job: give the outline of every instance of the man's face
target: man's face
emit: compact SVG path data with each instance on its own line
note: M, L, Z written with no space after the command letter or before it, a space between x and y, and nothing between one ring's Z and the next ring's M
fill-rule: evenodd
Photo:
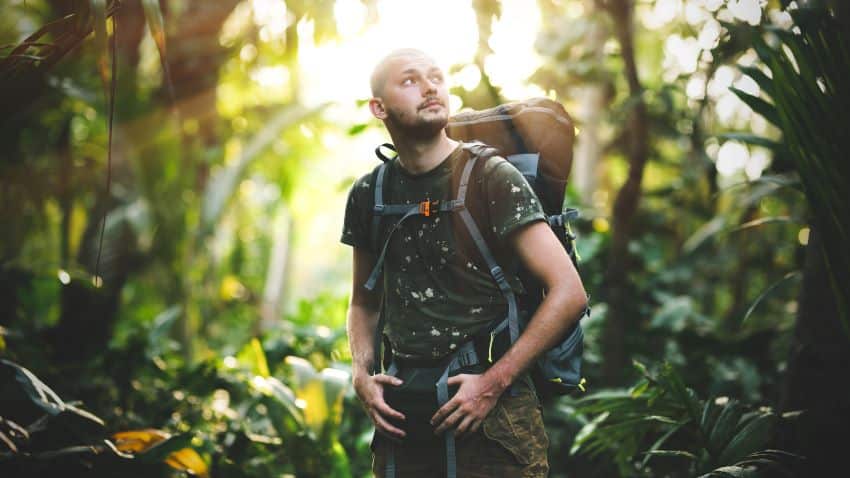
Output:
M386 79L379 97L383 106L386 117L381 119L401 130L405 130L413 135L434 135L447 126L449 115L448 102L449 98L448 89L441 69L428 57L411 55L392 60L386 67Z

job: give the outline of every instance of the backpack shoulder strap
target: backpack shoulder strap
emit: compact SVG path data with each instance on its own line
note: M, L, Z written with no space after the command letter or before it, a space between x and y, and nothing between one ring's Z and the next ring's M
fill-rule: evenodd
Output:
M372 216L371 235L371 241L374 246L376 253L379 245L379 237L382 214L379 213L384 209L383 195L384 183L386 179L388 162L383 162L375 168L372 175L372 185L374 201Z
M475 245L486 264L491 275L505 298L508 305L508 324L510 333L511 343L515 342L519 335L518 310L517 298L502 269L497 262L474 219L466 207L458 208L458 213ZM464 205L470 176L477 160L485 160L498 154L498 150L480 143L463 143L463 145L470 153L461 175L456 201Z

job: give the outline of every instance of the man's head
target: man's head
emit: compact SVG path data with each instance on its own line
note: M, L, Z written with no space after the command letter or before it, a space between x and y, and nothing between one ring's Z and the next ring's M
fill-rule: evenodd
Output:
M437 134L446 126L449 116L448 104L449 100L448 90L442 70L432 58L419 50L411 49L401 49L393 52L382 59L375 68L371 78L372 98L369 103L373 115L384 122L390 132L420 137L428 137Z

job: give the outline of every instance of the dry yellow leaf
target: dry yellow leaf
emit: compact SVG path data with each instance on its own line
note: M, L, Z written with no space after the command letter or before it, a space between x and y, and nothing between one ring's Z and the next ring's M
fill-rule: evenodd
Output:
M144 429L140 430L133 430L118 432L114 434L112 438L116 446L120 451L136 453L145 451L156 444L170 437L170 434L161 430L153 429Z
M143 429L117 432L112 437L117 449L123 452L140 453L169 438L172 434L156 429ZM197 452L191 448L184 448L171 453L164 462L176 470L188 471L201 478L209 478L209 471L207 465Z

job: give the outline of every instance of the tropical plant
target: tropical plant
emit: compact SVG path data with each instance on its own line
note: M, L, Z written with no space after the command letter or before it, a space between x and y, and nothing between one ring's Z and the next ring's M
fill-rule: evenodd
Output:
M658 372L652 372L640 362L634 362L635 367L644 378L628 389L602 391L580 399L575 404L575 413L590 417L577 435L571 453L595 456L606 454L612 457L621 476L695 476L726 466L746 467L746 460L762 460L771 466L797 467L803 458L786 453L768 451L774 448L772 440L777 429L794 418L794 414L777 415L768 407L750 407L728 397L713 397L703 400L691 389L685 385L679 372L670 363L664 363Z
M845 365L850 358L850 307L846 290L850 282L850 250L846 247L850 236L850 208L846 199L850 193L850 164L845 160L850 140L845 128L850 122L850 68L850 39L846 6L839 2L818 0L796 4L782 2L793 23L790 29L770 26L745 30L764 68L746 67L740 70L757 84L761 94L757 95L734 89L733 93L781 131L781 142L745 135L750 142L769 146L783 153L790 168L797 173L806 201L810 222L797 319L784 387L779 405L782 410L803 409L806 433L795 433L787 437L790 446L809 456L814 466L811 474L823 474L840 465L841 443L844 431L838 423L847 422L850 387L845 380L834 380L845 373Z
M194 450L187 447L193 437L188 433L173 436L159 430L150 430L119 432L110 438L103 420L75 404L64 401L48 386L26 368L6 360L0 360L0 408L5 416L0 416L0 470L6 476L19 477L85 473L91 476L149 476L153 473L163 475L163 464L202 477L208 477L207 466Z
M741 71L755 81L770 101L732 87L733 91L754 110L782 130L782 145L765 138L750 136L744 137L753 143L780 148L787 152L810 206L814 224L822 244L821 253L827 265L828 284L831 289L842 328L850 340L850 313L845 290L850 269L850 250L846 246L850 238L850 206L845 199L849 196L850 168L843 156L850 146L845 128L850 122L850 92L847 66L850 62L850 37L846 33L846 26L820 2L807 2L803 7L787 9L794 21L795 29L791 31L774 27L763 28L751 35L754 49L767 70L742 66Z

